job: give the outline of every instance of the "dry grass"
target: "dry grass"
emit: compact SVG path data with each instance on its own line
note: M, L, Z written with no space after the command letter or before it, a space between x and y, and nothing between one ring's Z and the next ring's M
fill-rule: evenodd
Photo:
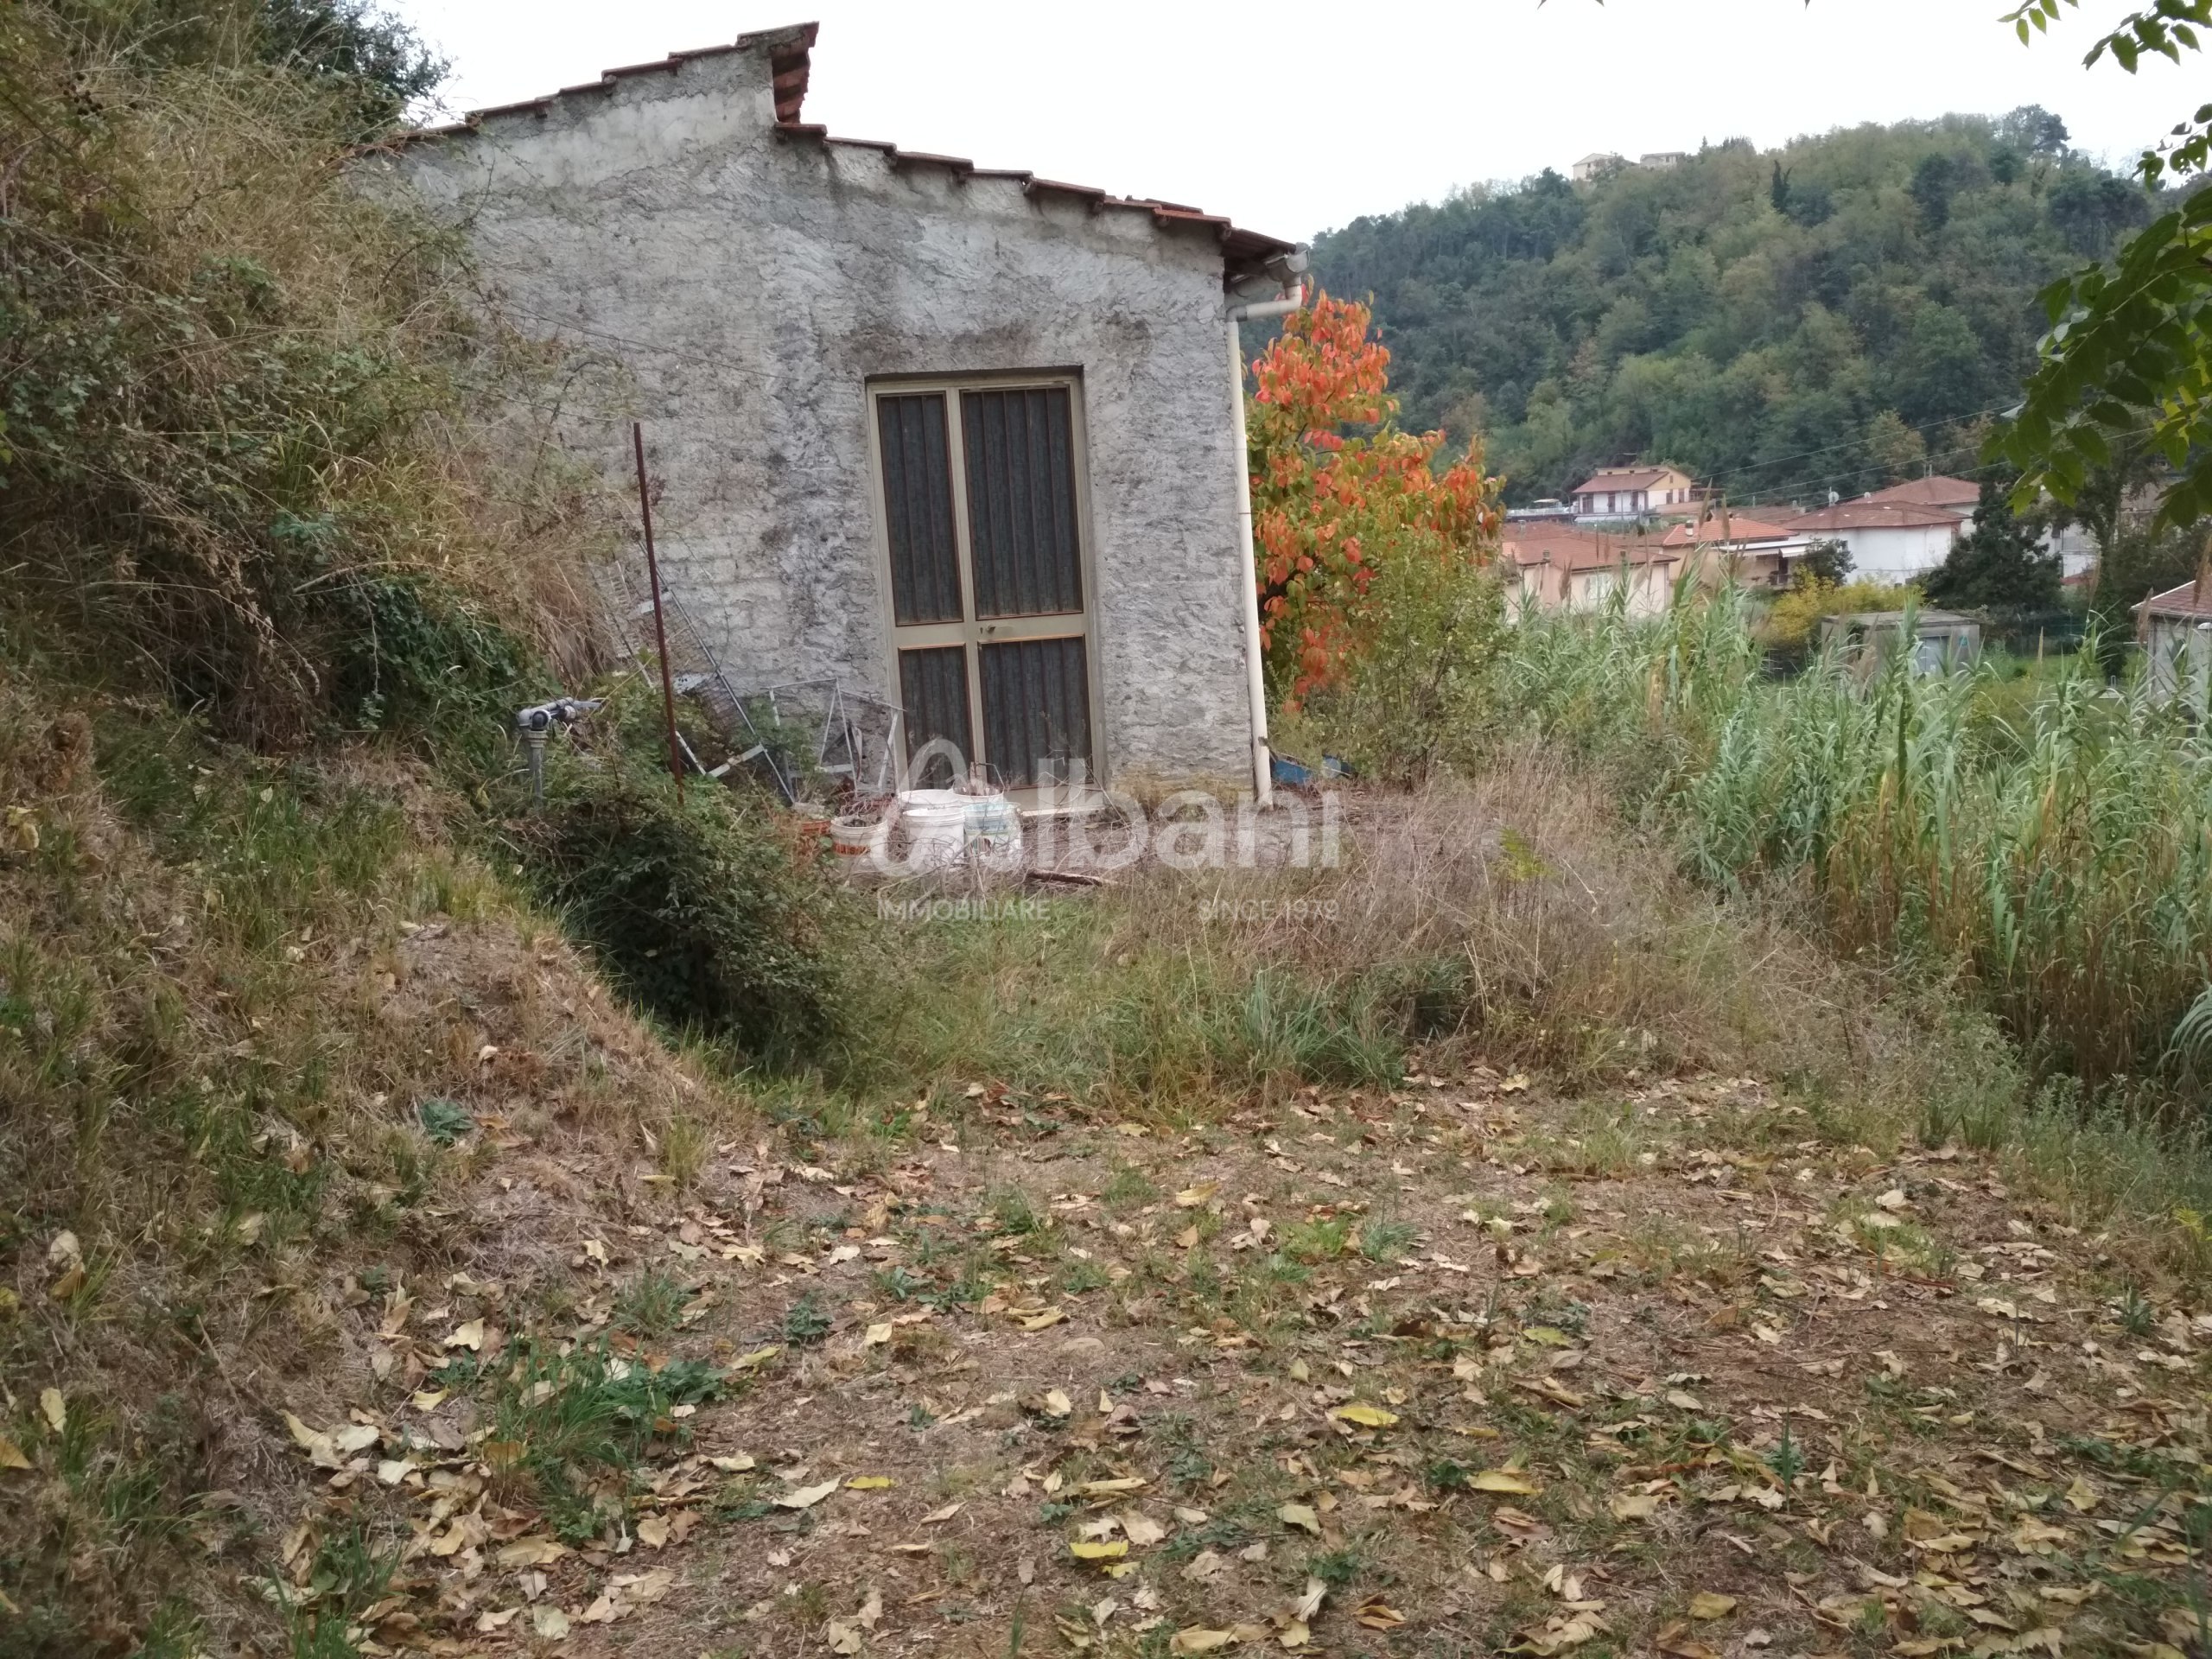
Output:
M440 811L435 785L417 772L361 752L322 772L258 765L206 744L175 719L55 705L49 687L0 674L0 1377L11 1406L0 1431L32 1465L0 1506L0 1557L18 1618L10 1655L120 1654L164 1629L241 1637L285 1620L236 1575L262 1570L306 1500L284 1459L286 1410L321 1424L379 1386L420 1383L423 1365L382 1353L354 1320L401 1294L486 1313L558 1275L583 1236L616 1236L633 1206L697 1179L709 1147L748 1122L729 1096L688 1071L607 996L569 948L473 864L420 832ZM50 1388L65 1405L60 1428L38 1407Z

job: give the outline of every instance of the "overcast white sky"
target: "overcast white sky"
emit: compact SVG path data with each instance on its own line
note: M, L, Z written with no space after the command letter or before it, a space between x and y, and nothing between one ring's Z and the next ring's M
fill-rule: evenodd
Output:
M1455 0L1238 7L1127 0L1106 3L787 0L389 0L454 62L444 99L456 111L536 96L616 67L811 17L822 24L805 113L833 131L1205 207L1272 234L1297 238L1475 181L1519 177L1595 150L1687 149L1739 135L1765 145L1837 125L2042 105L2064 118L2078 146L2117 157L2152 141L2205 95L2205 64L2081 67L2088 45L2126 4L2092 0L2027 49L1995 20L2011 0Z

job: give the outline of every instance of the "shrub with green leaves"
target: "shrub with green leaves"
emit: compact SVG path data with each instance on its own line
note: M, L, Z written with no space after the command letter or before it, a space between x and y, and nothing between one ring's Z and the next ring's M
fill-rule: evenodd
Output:
M1504 607L1498 580L1491 569L1424 559L1400 559L1380 569L1367 597L1391 620L1365 653L1349 666L1342 683L1309 696L1302 710L1279 732L1280 747L1319 766L1324 753L1339 756L1363 775L1394 783L1418 783L1441 768L1471 769L1489 740L1494 696L1495 660L1503 631Z
M803 1058L835 1033L835 972L827 936L834 913L823 875L789 845L765 804L748 792L695 778L679 798L671 779L648 756L617 739L553 766L543 810L518 822L511 835L526 873L629 999L669 1025L731 1043L748 1058L772 1062Z

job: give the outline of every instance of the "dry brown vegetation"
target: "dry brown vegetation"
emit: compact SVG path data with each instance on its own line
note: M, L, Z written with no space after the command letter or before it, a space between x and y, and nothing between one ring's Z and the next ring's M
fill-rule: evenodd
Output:
M1985 1032L1823 957L1788 921L1699 894L1570 772L1520 755L1476 783L1359 804L1340 871L1153 872L1029 921L860 930L853 993L882 1020L826 1072L722 1079L618 1009L570 946L446 834L467 819L435 778L359 749L285 767L216 747L172 719L16 674L6 683L0 1008L8 1219L0 1547L16 1652L531 1652L1106 1649L1281 1643L1298 1607L1313 1648L1732 1649L1936 1653L1948 1644L2173 1645L2196 1522L2198 1244L2139 1139L2067 1128L1989 1160L1948 1142L2021 1107L2021 1079ZM1205 919L1207 899L1268 899L1268 920ZM1736 1606L1690 1620L1700 1592Z

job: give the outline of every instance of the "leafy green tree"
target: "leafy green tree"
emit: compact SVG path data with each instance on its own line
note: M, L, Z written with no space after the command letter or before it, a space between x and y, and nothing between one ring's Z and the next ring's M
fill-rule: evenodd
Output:
M1919 431L1908 424L1894 410L1879 410L1867 424L1864 446L1870 463L1885 475L1885 482L1895 482L1916 474L1926 464L1928 453L1926 442Z
M2050 327L2018 414L1993 442L1993 450L2021 470L2014 499L2024 504L2045 491L2063 505L2079 499L2097 469L2112 466L2116 446L2143 435L2171 470L2152 531L2177 528L2212 512L2212 190L2195 188L2118 248L2111 265L2081 270L2045 288L2041 298ZM2202 48L2199 30L2212 28L2212 0L2155 0L2152 7L2129 14L2092 44L2084 64L2093 66L2107 55L2131 74L2145 55L2177 61ZM2200 181L2212 158L2212 103L2175 127L2168 143L2139 156L2136 176L2151 190ZM2024 44L2056 22L2069 0L2028 0L2011 17ZM2068 211L2081 233L2101 235L2119 207L2097 194L2073 201Z
M1839 539L1827 538L1811 541L1798 567L1802 577L1829 586L1841 586L1853 568L1853 561L1847 543Z
M2044 549L2040 527L2022 522L2014 512L2007 486L1993 480L1982 481L1973 529L1954 544L1943 564L1926 578L1923 588L1932 602L1967 607L2025 610L2054 608L2060 598L2062 571L2058 556Z
M1921 210L1925 224L1931 229L1941 229L1948 221L1952 197L1956 188L1956 166L1948 156L1938 154L1923 156L1915 168L1908 190Z

